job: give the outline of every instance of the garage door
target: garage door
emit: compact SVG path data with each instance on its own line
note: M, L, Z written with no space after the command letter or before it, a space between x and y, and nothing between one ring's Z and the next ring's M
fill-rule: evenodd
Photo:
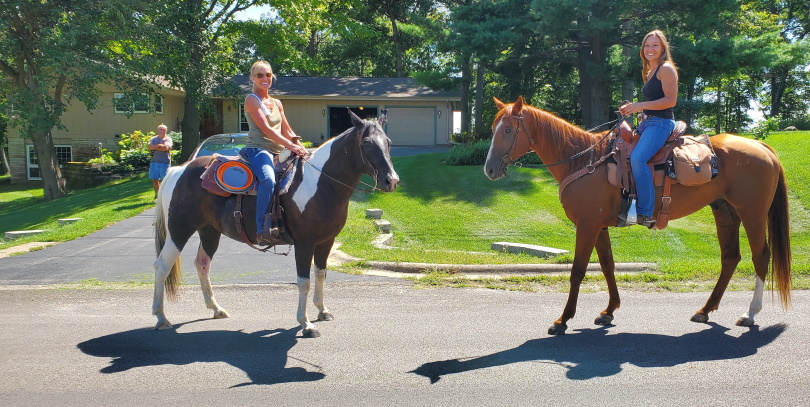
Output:
M426 108L414 108L388 107L388 119L386 129L388 135L394 145L435 145L436 119L434 107Z

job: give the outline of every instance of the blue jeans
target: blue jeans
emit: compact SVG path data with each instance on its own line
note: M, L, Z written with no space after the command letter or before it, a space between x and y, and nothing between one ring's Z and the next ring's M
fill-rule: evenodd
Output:
M251 168L258 180L258 186L256 200L256 221L257 233L261 233L264 229L264 216L267 212L271 201L275 186L275 172L273 164L273 155L266 150L258 148L243 148L240 153L248 161Z
M655 192L652 173L647 164L650 159L657 153L673 130L676 122L671 119L665 119L657 117L649 117L638 126L637 130L641 136L631 155L630 161L637 192L637 214L652 217L655 203Z

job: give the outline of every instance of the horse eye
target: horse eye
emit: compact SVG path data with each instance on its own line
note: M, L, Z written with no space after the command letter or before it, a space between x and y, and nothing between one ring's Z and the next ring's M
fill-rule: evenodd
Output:
M508 134L509 132L510 134L512 130L511 128L508 128L504 131Z

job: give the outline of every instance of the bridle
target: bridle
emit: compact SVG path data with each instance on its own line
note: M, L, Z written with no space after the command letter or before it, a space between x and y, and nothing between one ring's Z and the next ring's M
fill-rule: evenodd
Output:
M591 132L603 126L615 123L616 124L597 141L593 145L582 151L555 163L546 165L542 163L536 166L540 168L546 168L560 165L578 158L592 150L616 130L621 123L627 116L622 116L621 118L601 124L586 131ZM530 151L535 142L525 129L523 114L522 112L518 115L511 115L512 120L517 120L518 125L514 126L515 130L515 135L512 144L506 154L502 156L500 162L503 167L507 167L511 164L516 163L517 159L512 158L509 154L515 147L522 127L529 142ZM508 158L510 162L504 162Z
M373 186L360 180L359 183L364 185L370 189L361 188L349 185L333 177L326 173L320 168L314 165L306 158L301 158L304 162L319 172L327 178L345 187L356 191L372 193L376 191L383 191L377 187L378 183L378 176L379 172L367 157L362 147L362 134L366 129L365 127L356 133L359 141L358 146L362 162L370 169L372 174L368 174L374 179L374 184ZM344 151L348 156L348 150L344 147Z

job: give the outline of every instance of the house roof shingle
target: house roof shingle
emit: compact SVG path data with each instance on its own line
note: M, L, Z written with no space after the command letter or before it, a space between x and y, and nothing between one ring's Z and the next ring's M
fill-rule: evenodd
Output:
M286 97L290 98L303 97L338 98L362 98L366 99L381 98L405 98L453 100L460 100L460 91L439 91L420 85L412 78L382 78L360 77L307 77L292 76L288 77L278 77L273 83L269 93L275 97ZM247 94L251 92L251 84L247 75L233 76L233 81Z

